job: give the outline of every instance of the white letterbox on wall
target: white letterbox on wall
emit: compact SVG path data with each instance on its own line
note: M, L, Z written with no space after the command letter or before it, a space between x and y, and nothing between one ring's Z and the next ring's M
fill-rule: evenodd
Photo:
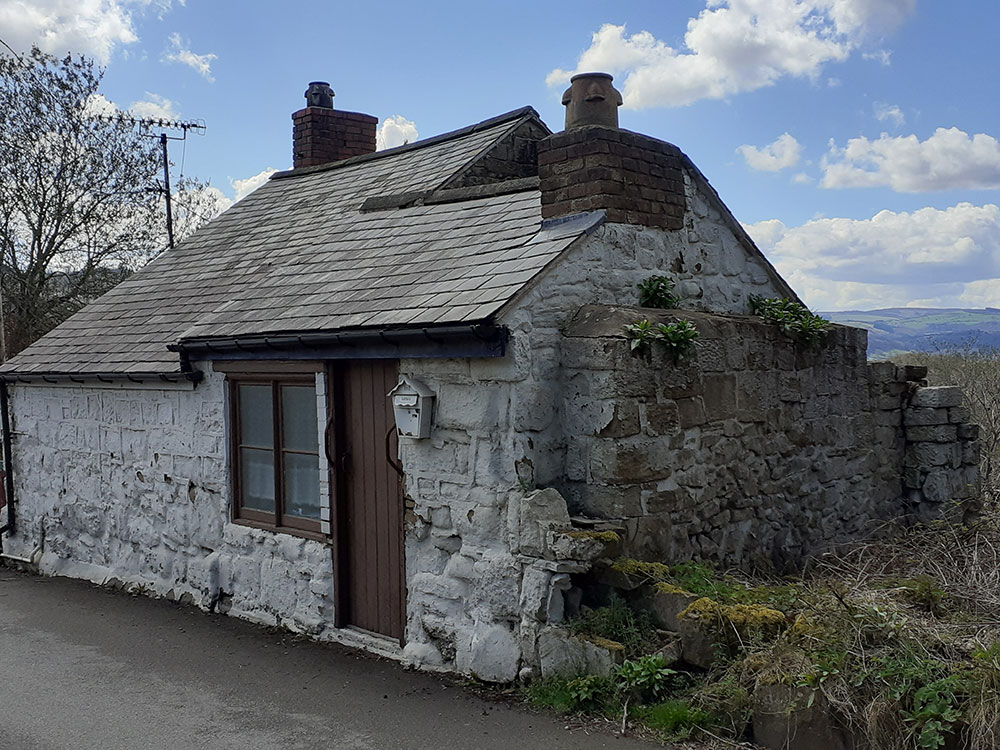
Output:
M403 376L400 381L387 395L391 398L394 412L398 435L402 437L419 438L426 438L430 436L431 419L435 394L428 387L418 380Z

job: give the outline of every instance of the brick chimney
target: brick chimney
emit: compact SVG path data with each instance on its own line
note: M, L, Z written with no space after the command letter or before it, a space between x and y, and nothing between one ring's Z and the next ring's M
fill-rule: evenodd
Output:
M307 106L292 114L293 126L293 167L297 168L321 165L376 151L376 134L377 118L366 114L334 110L333 105L334 92L327 82L311 82L305 94Z
M612 75L604 73L587 73L574 76L562 99L566 109L566 128L538 143L538 161L543 219L602 209L606 211L607 221L671 229L683 229L685 199L682 166L683 155L677 147L663 141L619 128L617 108L622 104L621 94L612 86Z

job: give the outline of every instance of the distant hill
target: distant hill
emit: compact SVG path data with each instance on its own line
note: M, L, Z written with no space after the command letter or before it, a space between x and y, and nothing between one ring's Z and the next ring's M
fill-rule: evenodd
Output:
M907 307L862 311L844 311L819 313L825 317L840 324L866 328L869 332L868 354L870 358L883 357L895 352L908 351L932 351L940 347L975 339L979 346L1000 347L1000 308L970 309L912 308Z

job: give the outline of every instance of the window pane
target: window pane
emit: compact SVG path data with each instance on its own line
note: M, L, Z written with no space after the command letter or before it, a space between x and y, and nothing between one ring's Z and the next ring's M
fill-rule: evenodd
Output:
M318 452L317 398L315 388L311 386L282 386L283 449L288 450Z
M320 516L319 507L319 468L318 455L284 454L284 483L285 487L284 512L288 515L318 520Z
M239 384L240 420L241 431L240 440L241 444L269 448L273 448L274 435L273 422L272 389L270 385L257 385Z
M245 508L273 513L275 512L275 478L274 455L272 451L247 448L241 448L241 505Z

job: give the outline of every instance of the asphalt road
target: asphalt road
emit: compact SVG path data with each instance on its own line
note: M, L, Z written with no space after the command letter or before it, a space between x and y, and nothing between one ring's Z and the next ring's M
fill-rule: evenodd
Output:
M584 728L570 728L557 717L479 698L454 681L405 670L398 665L335 646L304 641L283 633L162 601L133 597L74 580L39 577L0 567L0 750L311 750L315 748L353 750L468 748L476 750L588 750L602 748L649 750L650 744Z

